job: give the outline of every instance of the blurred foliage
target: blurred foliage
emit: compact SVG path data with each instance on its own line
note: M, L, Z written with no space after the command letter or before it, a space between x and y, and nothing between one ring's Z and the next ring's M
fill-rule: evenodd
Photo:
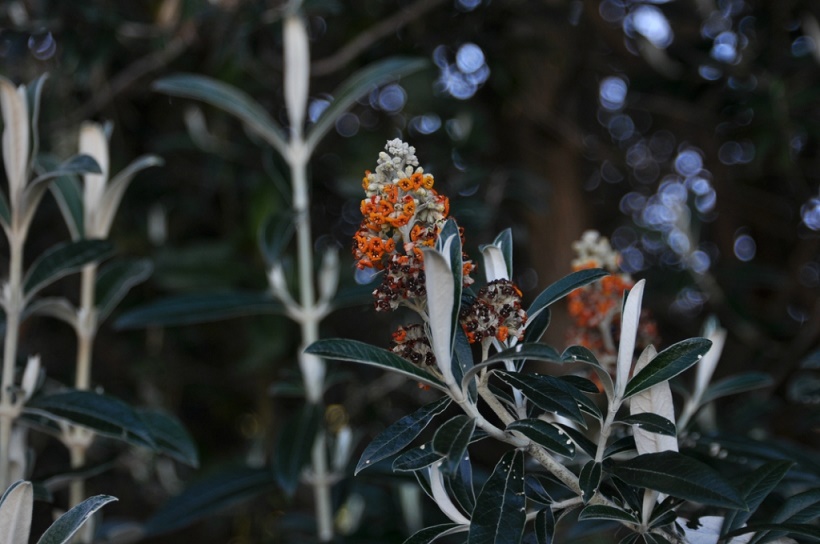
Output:
M741 405L728 401L738 429L747 425L817 447L817 409L804 427L791 416L817 400L816 390L796 388L792 377L818 344L820 263L815 206L820 130L820 5L813 1L715 0L660 3L627 0L395 1L343 1L306 1L315 62L310 97L319 103L354 69L394 53L432 58L438 67L400 81L400 108L377 88L320 147L312 166L316 244L337 244L346 249L358 224L360 176L386 139L401 135L417 147L444 194L451 195L454 215L467 230L467 249L473 253L504 227L514 229L517 281L529 297L570 270L571 242L591 226L612 237L617 249L634 257L635 274L649 278L647 298L667 342L696 334L706 314L716 313L731 333L720 372L760 369L774 374L775 387ZM156 273L123 303L135 306L170 293L265 287L264 267L255 235L268 214L289 209L289 197L278 158L227 115L213 108L151 92L151 82L176 71L205 74L244 89L285 124L281 79L281 3L250 0L145 0L136 2L8 0L0 11L0 61L4 75L20 83L49 72L41 123L42 147L68 157L76 147L76 128L83 119L113 120L112 168L115 172L135 156L154 152L166 161L133 184L111 234L121 253L153 259ZM177 413L199 443L204 470L238 458L256 460L270 456L277 431L299 405L269 394L269 384L288 380L294 369L295 329L280 317L253 317L198 326L116 333L107 325L98 340L94 381L120 396ZM341 403L355 428L368 435L430 397L428 393L365 369L328 391L327 403ZM156 543L186 539L215 542L274 542L310 508L310 498L297 495L294 508L274 491L233 516L215 517L182 536L150 538ZM698 210L695 191L669 194L683 217L689 253L670 252L669 232L644 218L645 207L668 175L682 175L676 160L688 149L701 158L699 173L714 191L715 205ZM137 459L126 466L143 486L109 475L91 479L90 490L120 497L106 512L145 518L181 487L167 472L162 486L150 483ZM370 474L337 485L340 499L355 490L365 498L369 515L358 533L363 541L401 540L397 492ZM452 70L459 50L467 42L481 48L490 77L464 101L449 94L442 70ZM332 335L386 343L393 323L377 319L367 305L337 311L327 323ZM23 343L41 352L49 374L61 378L60 362L74 346L59 324L36 321L25 331ZM30 243L32 255L65 235L56 206L48 199ZM621 103L617 94L601 96L606 78L617 78L626 90ZM561 345L565 317L554 315L551 343ZM660 13L673 38L648 24ZM706 269L689 259L695 249L709 257ZM342 282L352 284L352 265L348 257ZM804 364L800 376L816 375L816 365Z

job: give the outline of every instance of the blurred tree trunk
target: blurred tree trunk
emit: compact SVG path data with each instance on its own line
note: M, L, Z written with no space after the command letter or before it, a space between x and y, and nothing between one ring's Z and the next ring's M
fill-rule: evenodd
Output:
M591 228L589 207L584 197L583 182L583 138L577 122L579 105L587 99L577 93L579 71L583 53L589 49L589 44L582 47L566 46L578 40L579 28L568 24L566 18L567 10L565 5L560 9L539 13L539 17L519 18L516 23L524 28L516 28L512 33L521 37L521 48L515 52L515 74L518 79L518 91L512 97L512 106L506 118L509 149L515 159L527 170L545 180L546 185L539 197L546 202L545 212L528 212L527 223L530 231L528 252L533 266L537 273L539 291L569 273L574 253L571 246L584 230ZM544 340L558 346L562 345L569 320L565 308L560 303L553 308L552 323ZM596 103L587 106L594 108Z

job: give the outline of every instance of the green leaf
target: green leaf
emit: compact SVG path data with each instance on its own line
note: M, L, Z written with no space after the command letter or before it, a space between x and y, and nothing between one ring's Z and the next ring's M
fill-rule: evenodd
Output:
M444 483L447 489L448 495L456 499L459 506L466 512L470 512L474 509L475 503L475 494L473 482L472 466L468 455L465 455L454 472L444 477Z
M554 515L551 508L546 508L537 512L534 522L535 533L537 544L552 544L555 531L555 522Z
M23 544L28 542L31 527L33 503L33 487L31 482L19 480L7 488L0 499L0 534L4 535L5 542L12 544Z
M519 544L526 521L524 486L524 453L518 450L505 453L484 485L477 499L476 506L472 514L468 540L468 544Z
M362 454L354 472L354 476L362 470L391 455L400 451L416 438L434 417L446 409L451 402L451 398L446 396L434 402L426 405L409 415L402 418L384 430L367 446Z
M284 306L269 293L261 292L215 292L180 295L166 298L130 311L119 317L115 322L115 327L119 329L132 329L153 326L165 327L198 324L245 316L284 313Z
M464 456L476 425L475 419L462 414L454 417L443 424L437 430L432 441L432 445L435 452L445 457L444 472L451 474L455 473Z
M763 372L746 372L724 378L711 384L704 393L701 403L704 404L723 397L762 388L769 387L774 383L771 376Z
M46 530L38 541L38 544L64 544L69 542L73 536L92 515L105 505L118 500L114 497L105 495L98 495L87 499L77 505L61 516Z
M545 344L529 344L521 343L511 348L507 349L487 358L483 363L490 364L495 362L499 362L511 360L535 360L563 364L560 354L553 348Z
M287 138L281 127L272 119L264 108L246 93L232 86L208 77L192 74L175 74L156 81L152 86L155 91L179 97L197 99L213 105L234 116L244 123L248 130L258 135L279 151L282 155L287 156Z
M526 343L535 343L539 341L548 328L551 321L551 311L548 307L544 307L539 313L532 317L528 316L527 323L526 321L523 342Z
M23 283L25 295L29 299L42 289L57 280L67 275L80 270L83 266L107 257L113 252L113 247L110 242L103 240L80 240L76 241L58 244L47 250L34 261L25 276Z
M576 345L568 347L561 355L561 360L565 362L577 362L590 365L598 377L606 393L608 398L612 399L614 396L614 384L612 378L609 373L600 363L592 351L585 347Z
M462 383L464 375L472 369L474 365L472 349L468 339L462 327L458 327L455 331L455 338L453 356L451 363L451 368L456 383ZM470 399L475 400L477 395L477 389L473 382L465 393L468 394Z
M73 240L78 240L84 236L84 212L83 195L82 190L78 181L75 176L61 176L49 186L62 214Z
M96 174L102 174L102 170L96 160L89 155L79 154L69 158L54 169L46 172L40 175L30 182L31 185L43 182L47 180L75 174L83 174L87 173Z
M500 248L503 254L507 270L508 278L513 278L513 240L511 228L507 228L500 232L494 239L493 244L494 245Z
M436 244L436 249L424 249L425 282L427 294L427 307L430 341L437 364L442 373L447 375L447 382L453 375L452 363L456 332L460 328L459 321L462 287L462 250L457 226L453 220L448 220L443 226Z
M446 523L425 528L418 531L409 538L402 544L429 544L442 537L460 532L466 531L468 528L467 526L453 523Z
M615 465L613 471L616 476L628 484L655 490L690 501L713 506L735 509L746 509L746 504L735 489L716 471L707 465L677 452L665 451L665 452L645 454Z
M584 286L605 276L610 274L602 269L584 269L572 273L552 284L539 294L527 310L527 315L533 317L538 312L564 297L576 289Z
M240 466L220 470L187 487L181 494L172 498L159 509L145 524L145 537L151 537L186 527L198 521L210 518L232 506L273 490L276 486L276 481L269 467L259 468Z
M558 424L559 427L572 439L576 446L581 448L586 454L594 458L596 454L597 448L596 444L594 443L581 432L568 425Z
M670 436L677 436L676 426L673 422L657 414L646 412L623 417L617 420L618 422L630 425L634 425L649 432Z
M163 411L157 410L138 409L137 412L153 438L158 451L194 468L199 468L198 452L196 445L188 432L176 417Z
M34 398L24 406L25 411L57 421L65 421L79 426L86 427L101 435L124 441L128 443L156 450L157 445L150 431L141 418L132 407L117 398L84 390L69 390Z
M763 464L749 474L745 474L737 487L740 495L747 504L748 511L734 511L727 513L721 532L723 534L730 532L744 525L761 504L765 498L777 485L794 464L790 461L774 461Z
M602 505L587 505L580 513L578 517L579 521L592 520L603 520L623 522L634 524L640 524L640 520L634 515L614 506Z
M740 528L726 535L729 538L752 532L759 532L768 531L775 532L780 535L790 535L807 537L815 541L820 541L820 527L815 525L798 523L752 523L745 527Z
M356 362L375 366L400 373L446 392L446 388L441 380L421 368L416 366L390 351L358 341L342 339L325 339L315 342L306 348L305 352L325 358Z
M280 261L295 230L294 213L288 210L269 215L259 229L258 241L261 252L266 262L269 266Z
M604 453L604 459L608 459L611 456L629 451L633 451L637 448L634 436L630 435L626 435L616 440L607 446Z
M768 542L787 533L783 524L791 524L801 525L809 522L820 516L820 489L812 489L787 498L767 522L772 526L772 530L759 529L759 533L752 538L751 543Z
M602 475L602 464L591 459L583 466L579 475L579 485L582 491L582 497L585 505L594 496L597 491L601 481Z
M553 504L554 500L547 491L542 481L546 477L539 475L530 473L525 476L525 495L528 500L544 505L548 505Z
M140 171L153 166L160 166L164 163L162 159L153 155L143 155L134 160L125 168L119 172L110 180L104 193L100 204L99 217L98 223L103 232L108 232L111 226L125 192L134 178Z
M677 343L663 350L627 383L623 398L627 398L660 382L667 381L696 364L711 347L711 341L703 338L692 338Z
M0 190L0 218L4 227L8 228L11 223L11 215L7 199L4 193Z
M371 64L354 73L347 79L332 93L333 101L325 110L314 125L308 128L305 141L308 157L328 131L335 126L336 120L354 104L356 100L380 86L384 84L425 68L430 64L426 59L403 57L391 57Z
M574 398L570 395L535 376L496 370L495 374L503 381L512 387L519 390L531 402L543 410L566 417L586 427L583 416Z
M99 271L96 282L95 295L99 323L107 318L116 306L132 288L148 279L153 269L152 263L146 259L138 260L120 260L109 263Z
M573 458L575 454L575 447L564 431L545 421L538 419L524 419L511 422L506 428L506 431L515 431L519 432L537 444L550 451L568 458Z
M507 349L493 356L488 357L485 361L475 365L467 372L464 375L461 382L462 390L466 389L478 372L487 367L502 362L517 360L537 360L556 363L561 363L559 353L553 348L544 344L519 344L514 347Z
M426 467L441 459L441 455L435 452L431 443L427 443L418 447L410 449L397 457L392 464L392 470L399 472L409 472L418 470Z
M319 429L322 414L320 406L308 402L301 409L297 416L288 420L283 427L277 441L277 446L274 450L273 468L278 484L289 497L294 494L299 483L303 467L308 464L313 446Z

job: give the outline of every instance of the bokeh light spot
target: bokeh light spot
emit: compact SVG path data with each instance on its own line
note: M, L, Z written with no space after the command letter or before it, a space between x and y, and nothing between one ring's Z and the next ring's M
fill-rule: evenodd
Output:
M734 245L734 252L736 257L743 262L751 261L756 256L756 242L749 234L740 234L735 238Z

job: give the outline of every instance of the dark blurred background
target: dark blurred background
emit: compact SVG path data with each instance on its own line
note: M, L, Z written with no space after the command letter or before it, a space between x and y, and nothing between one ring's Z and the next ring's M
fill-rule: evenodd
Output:
M321 144L311 164L314 229L317 247L341 246L343 284L354 283L350 238L360 222L361 177L389 138L409 140L440 191L450 196L453 215L466 230L467 249L473 256L502 229L511 227L515 240L516 278L528 302L544 287L570 271L571 245L585 229L597 229L622 252L625 271L649 280L645 299L667 344L698 333L706 316L715 314L730 333L718 375L749 369L771 372L776 384L757 400L768 408L729 407L727 427L761 426L774 433L816 447L818 418L802 404L819 390L815 375L799 366L816 348L820 329L819 185L820 87L820 4L813 0L461 0L305 1L313 59L309 118L317 118L342 80L367 63L397 54L428 58L430 69L370 91ZM290 195L282 159L217 108L152 92L152 81L180 71L207 75L243 89L286 125L282 93L281 3L250 0L61 1L7 0L0 2L0 72L20 84L48 71L40 123L42 148L66 157L74 153L81 120L113 121L112 172L143 153L163 156L166 165L141 173L128 192L111 234L120 253L154 260L154 276L124 301L127 309L176 293L266 288L265 270L255 237L266 216L288 210ZM294 379L298 329L284 317L250 316L211 324L121 332L107 324L98 336L93 383L136 404L166 407L187 425L200 448L203 469L194 472L133 451L122 456L117 471L90 480L90 491L116 494L122 501L105 509L108 516L144 519L186 483L226 463L270 457L277 430L301 401L270 395L270 384ZM366 369L333 367L348 374L327 392L330 423L348 421L362 441L428 398L415 384ZM178 542L180 533L202 542L296 542L285 529L311 510L309 492L288 501L274 490L243 508L155 542ZM404 528L396 513L397 491L381 475L363 475L338 487L339 496L356 489L370 505L368 524L356 533L361 541L402 541ZM41 353L50 377L70 382L74 347L72 331L52 321L35 320L24 330L24 351ZM323 335L356 338L384 346L403 316L377 316L367 301L339 311L325 321ZM35 221L30 254L68 236L53 199L47 199ZM567 319L558 311L546 340L561 347ZM37 470L53 471L67 462L57 453L44 454Z

